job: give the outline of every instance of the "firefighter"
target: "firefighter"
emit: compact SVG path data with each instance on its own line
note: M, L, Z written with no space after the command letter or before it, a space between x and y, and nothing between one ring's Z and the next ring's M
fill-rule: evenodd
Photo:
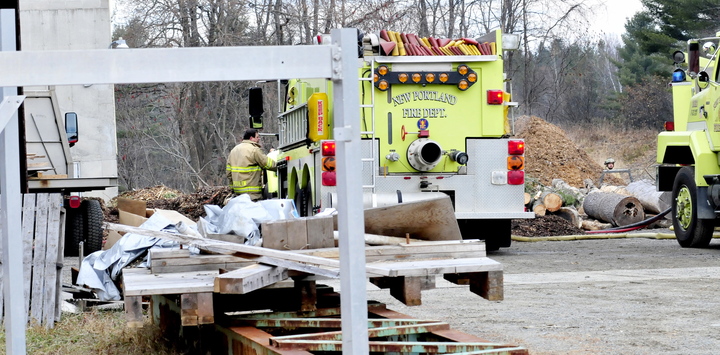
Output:
M613 158L609 158L604 162L604 166L605 164L607 170L612 170L614 167L615 161Z
M234 147L230 153L227 162L227 174L230 186L236 195L244 194L248 194L252 201L257 201L263 198L263 183L262 178L263 174L263 170L270 170L275 171L277 168L276 162L263 153L259 144L260 137L256 129L250 128L245 131L242 142Z

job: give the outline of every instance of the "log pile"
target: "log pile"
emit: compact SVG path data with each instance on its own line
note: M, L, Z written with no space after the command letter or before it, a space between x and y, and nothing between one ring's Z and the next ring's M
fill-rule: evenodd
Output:
M612 186L606 185L599 188L595 187L591 180L586 180L584 189L571 186L561 179L553 179L551 186L544 186L536 181L530 181L526 186L530 191L525 192L525 205L527 210L535 212L536 217L555 215L567 220L572 226L592 231L632 225L665 211L670 207L670 192L657 192L653 182L648 180L637 181L625 186ZM668 227L670 223L669 218L655 223L659 227Z

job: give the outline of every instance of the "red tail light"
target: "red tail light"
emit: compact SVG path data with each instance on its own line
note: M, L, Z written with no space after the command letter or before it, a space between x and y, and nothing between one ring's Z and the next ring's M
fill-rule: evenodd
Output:
M322 141L321 146L321 152L322 156L335 156L336 145L335 141Z
M511 155L520 155L524 154L525 144L524 146L524 141L520 140L512 140L508 141L508 154Z
M668 121L664 123L664 129L667 131L674 131L674 122L670 122Z
M510 185L520 185L524 184L524 171L522 170L509 170L507 178L509 186Z
M321 178L323 187L324 186L336 186L336 172L334 171L323 171Z
M75 209L75 208L79 208L81 204L81 198L78 196L70 196L69 199L69 207Z
M503 98L504 94L502 90L488 90L487 93L487 103L493 105L498 105L503 104Z

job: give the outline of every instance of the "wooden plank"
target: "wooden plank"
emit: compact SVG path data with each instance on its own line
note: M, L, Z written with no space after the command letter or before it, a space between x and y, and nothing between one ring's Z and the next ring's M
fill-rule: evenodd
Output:
M43 316L43 296L44 292L43 288L44 284L43 279L45 275L45 261L47 237L48 213L48 193L39 193L36 197L36 227L34 237L34 244L32 281L31 296L30 319L34 321L38 324L42 324Z
M198 324L214 324L213 292L206 292L202 293L197 293L197 314Z
M212 292L214 288L214 280L219 274L218 270L213 271L191 272L160 274L152 274L149 269L139 268L127 268L123 270L123 286L125 296L159 295L166 294L181 294L191 292Z
M251 261L243 258L231 255L190 255L184 258L155 259L152 259L153 266L172 266L191 265L214 264L237 262L251 262Z
M62 258L58 260L58 253L60 234L60 210L62 202L62 198L60 194L55 193L48 195L48 215L47 238L45 260L45 274L43 278L44 284L42 297L44 298L43 305L43 324L48 328L54 327L57 302L57 280L59 276L57 266L62 263Z
M306 218L307 232L307 243L309 249L332 248L335 246L333 235L333 216L316 216Z
M56 305L55 321L59 323L62 319L62 283L63 282L62 271L64 259L65 237L65 231L66 211L64 207L61 207L60 224L59 235L57 260L59 260L58 276L56 279ZM61 199L62 202L62 196Z
M277 267L258 264L255 264L232 271L220 275L215 278L214 285L214 291L219 293L230 294L244 294L273 284L288 278L288 269Z
M173 249L159 248L149 249L150 259L153 261L161 259L184 258L190 257L190 253L189 249Z
M401 262L393 262L373 263L372 266L379 269L383 268L392 276L427 276L441 274L470 272L491 271L502 271L502 264L491 259L484 257L482 258L474 258L454 259Z
M225 262L227 263L205 264L175 265L171 266L153 266L151 269L152 273L156 274L171 273L183 273L197 271L217 271L222 269L227 270L235 270L249 265L256 264L255 262L247 262L233 263Z
M302 217L295 219L287 220L287 246L289 250L298 250L307 249L308 240L307 235L307 218Z
M339 278L339 261L331 259L317 257L291 252L247 245L218 241L178 234L174 234L111 223L104 223L107 229L140 234L178 242L198 247L199 249L221 254L231 254L266 264L284 267L298 271L331 277ZM372 266L366 266L366 272L373 276L391 276L385 268L376 268ZM328 271L328 267L334 269Z
M436 258L450 259L448 258L470 258L485 257L486 255L484 242L477 240L464 240L460 241L426 241L408 244L377 246L367 246L365 249L366 261L383 261ZM324 249L315 249L296 251L302 254L335 259L339 258L339 248L328 248Z
M262 246L266 248L281 250L288 250L287 243L288 227L287 220L279 220L276 221L261 223L261 228L263 240Z
M181 294L181 326L196 326L199 324L198 315L198 300L197 293L190 293L186 294Z
M142 310L142 296L127 296L127 294L124 298L124 302L125 316L128 328L142 328L144 325L144 318Z

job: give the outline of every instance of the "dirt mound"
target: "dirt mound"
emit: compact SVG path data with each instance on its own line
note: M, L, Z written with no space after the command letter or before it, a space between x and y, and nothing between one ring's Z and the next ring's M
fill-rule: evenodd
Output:
M516 136L524 139L526 144L525 157L525 170L528 177L538 179L543 185L550 186L552 179L561 178L570 185L579 188L584 186L584 179L591 179L596 183L604 168L594 162L586 152L575 145L562 129L538 117L532 116L521 116L516 122ZM606 176L604 182L611 184L625 184L615 176Z

